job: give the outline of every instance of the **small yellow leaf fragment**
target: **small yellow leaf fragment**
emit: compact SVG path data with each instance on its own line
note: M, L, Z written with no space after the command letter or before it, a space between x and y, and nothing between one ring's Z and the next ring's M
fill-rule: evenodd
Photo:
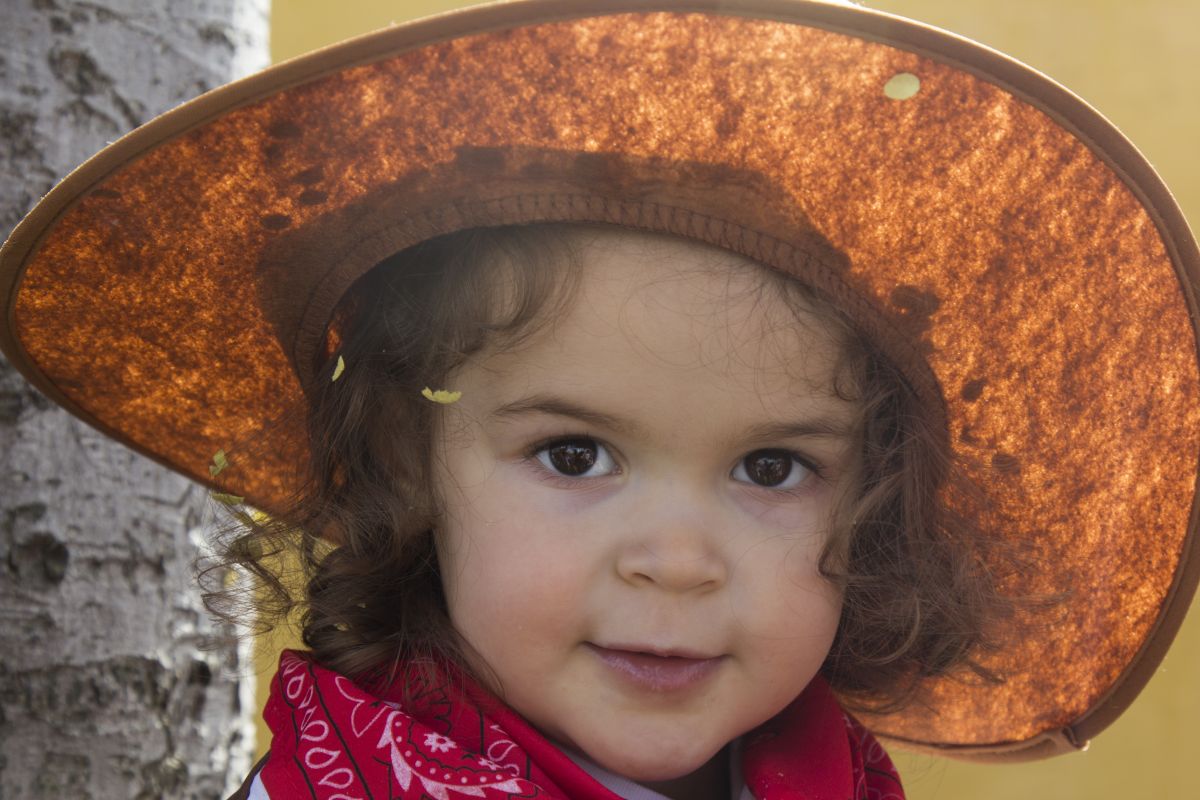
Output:
M210 477L214 478L222 472L228 465L227 458L224 449L220 449L213 455L212 463L209 467Z
M907 100L915 96L920 90L921 85L919 77L909 72L901 72L896 74L885 84L884 93L889 99L900 101Z
M226 505L237 505L243 503L245 498L241 496L230 494L215 492L210 496L216 501Z
M462 395L462 391L436 390L432 390L426 386L422 391L422 396L431 401L440 404L452 404L458 401Z
M343 357L339 355L331 378L331 382L336 381L340 378L345 368L345 362Z

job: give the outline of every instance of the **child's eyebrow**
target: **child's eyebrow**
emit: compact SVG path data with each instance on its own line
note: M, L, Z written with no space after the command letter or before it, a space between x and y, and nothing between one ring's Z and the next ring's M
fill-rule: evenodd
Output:
M636 422L617 416L594 410L568 400L553 396L539 394L519 399L502 405L493 410L489 416L495 418L513 417L530 413L539 413L570 417L615 431L636 435L641 432L641 426Z
M506 403L493 410L489 416L494 419L503 419L531 413L538 413L569 417L619 432L637 435L644 429L638 422L623 417L594 410L572 401L549 395L537 394ZM749 427L741 437L745 440L767 440L806 437L849 439L853 436L853 422L830 416L816 416L796 421L760 423Z
M772 440L792 438L811 438L852 439L854 435L854 427L851 421L844 421L830 417L815 417L794 422L768 423L753 426L747 430L744 438L748 440Z

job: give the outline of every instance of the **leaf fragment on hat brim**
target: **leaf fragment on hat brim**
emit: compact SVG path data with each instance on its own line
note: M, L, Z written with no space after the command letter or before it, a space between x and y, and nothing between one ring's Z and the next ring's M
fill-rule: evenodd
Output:
M903 101L914 97L920 90L921 84L918 76L908 72L899 72L886 82L883 93L892 100Z
M212 463L209 467L210 477L216 478L228 465L228 462L225 451L219 448L213 456Z
M245 498L241 496L226 493L214 492L211 496L216 501L226 505L238 505L244 502Z
M462 391L438 390L431 390L428 386L421 391L422 396L431 401L440 404L452 404L458 401L462 395Z
M343 356L339 355L331 378L331 382L337 381L341 376L345 368L345 362Z

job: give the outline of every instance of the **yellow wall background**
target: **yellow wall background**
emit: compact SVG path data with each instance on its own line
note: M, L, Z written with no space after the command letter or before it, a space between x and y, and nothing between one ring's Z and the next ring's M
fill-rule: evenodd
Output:
M1042 71L1072 89L1116 123L1139 146L1171 186L1193 226L1200 224L1200 56L1194 40L1200 28L1200 1L1191 0L870 0L865 5L942 27L994 47ZM1194 788L1196 762L1200 757L1200 614L1192 613L1155 677L1132 708L1084 752L1046 761L1015 765L980 765L894 752L912 800L1103 800L1180 799L1200 796ZM460 0L274 0L272 27L273 58L280 60L386 25L471 4ZM282 638L264 643L258 669L264 680L269 678Z

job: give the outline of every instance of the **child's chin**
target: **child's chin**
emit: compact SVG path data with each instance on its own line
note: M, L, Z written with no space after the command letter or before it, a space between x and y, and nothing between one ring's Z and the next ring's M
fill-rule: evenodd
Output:
M597 747L587 754L589 758L607 770L646 785L671 781L688 776L705 767L716 757L722 757L723 743L712 750L698 747L698 742L693 740L680 747L667 747L661 742L648 746L628 741L622 742L621 746L611 751Z

